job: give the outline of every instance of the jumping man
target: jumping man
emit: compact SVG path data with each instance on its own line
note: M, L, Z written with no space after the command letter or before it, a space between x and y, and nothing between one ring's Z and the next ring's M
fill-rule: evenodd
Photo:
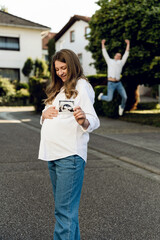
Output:
M114 92L116 89L121 96L122 99L121 104L120 106L119 104L119 115L122 116L124 111L127 99L126 91L125 90L120 80L122 69L129 55L130 43L130 41L129 40L125 40L126 44L126 49L124 54L122 58L121 53L116 53L113 60L110 58L106 50L105 45L106 40L104 38L101 42L102 46L102 53L107 64L108 68L108 91L107 95L103 95L103 93L100 93L98 97L98 100L108 101L106 102L112 101Z

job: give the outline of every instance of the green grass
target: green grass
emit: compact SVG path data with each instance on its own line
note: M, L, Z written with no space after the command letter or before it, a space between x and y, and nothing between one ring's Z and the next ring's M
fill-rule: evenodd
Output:
M144 103L140 105L137 110L126 112L125 113L120 119L125 121L132 122L149 125L156 127L160 127L160 104L146 103ZM152 108L154 104L154 109L150 109L151 106Z

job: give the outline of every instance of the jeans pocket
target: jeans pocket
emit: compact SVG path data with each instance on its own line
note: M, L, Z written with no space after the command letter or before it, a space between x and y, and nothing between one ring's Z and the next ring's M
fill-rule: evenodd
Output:
M78 155L74 155L74 164L76 168L80 168L84 165L85 167L85 162L83 158L82 158Z

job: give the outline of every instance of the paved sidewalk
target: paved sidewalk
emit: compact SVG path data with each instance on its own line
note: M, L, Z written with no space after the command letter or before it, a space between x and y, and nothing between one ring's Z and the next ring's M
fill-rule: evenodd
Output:
M149 149L151 149L160 153L160 128L147 125L145 125L123 121L119 119L113 119L104 117L100 117L100 120L101 124L100 128L94 131L94 133L107 137L109 137L113 139L116 138L117 140L131 144L135 146L142 147Z
M91 139L89 145L93 149L109 155L128 163L136 166L140 168L148 170L150 172L160 175L160 128L153 127L148 125L143 125L141 124L122 121L118 119L112 119L104 117L100 117L101 125L99 129L95 130L93 134L91 135Z

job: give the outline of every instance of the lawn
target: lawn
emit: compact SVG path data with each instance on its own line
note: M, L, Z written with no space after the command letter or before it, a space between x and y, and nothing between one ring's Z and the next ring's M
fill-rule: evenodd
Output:
M126 110L125 114L119 119L130 122L134 122L144 124L153 126L158 127L160 127L160 104L150 103L142 103L144 104L139 104L137 110L127 112Z

